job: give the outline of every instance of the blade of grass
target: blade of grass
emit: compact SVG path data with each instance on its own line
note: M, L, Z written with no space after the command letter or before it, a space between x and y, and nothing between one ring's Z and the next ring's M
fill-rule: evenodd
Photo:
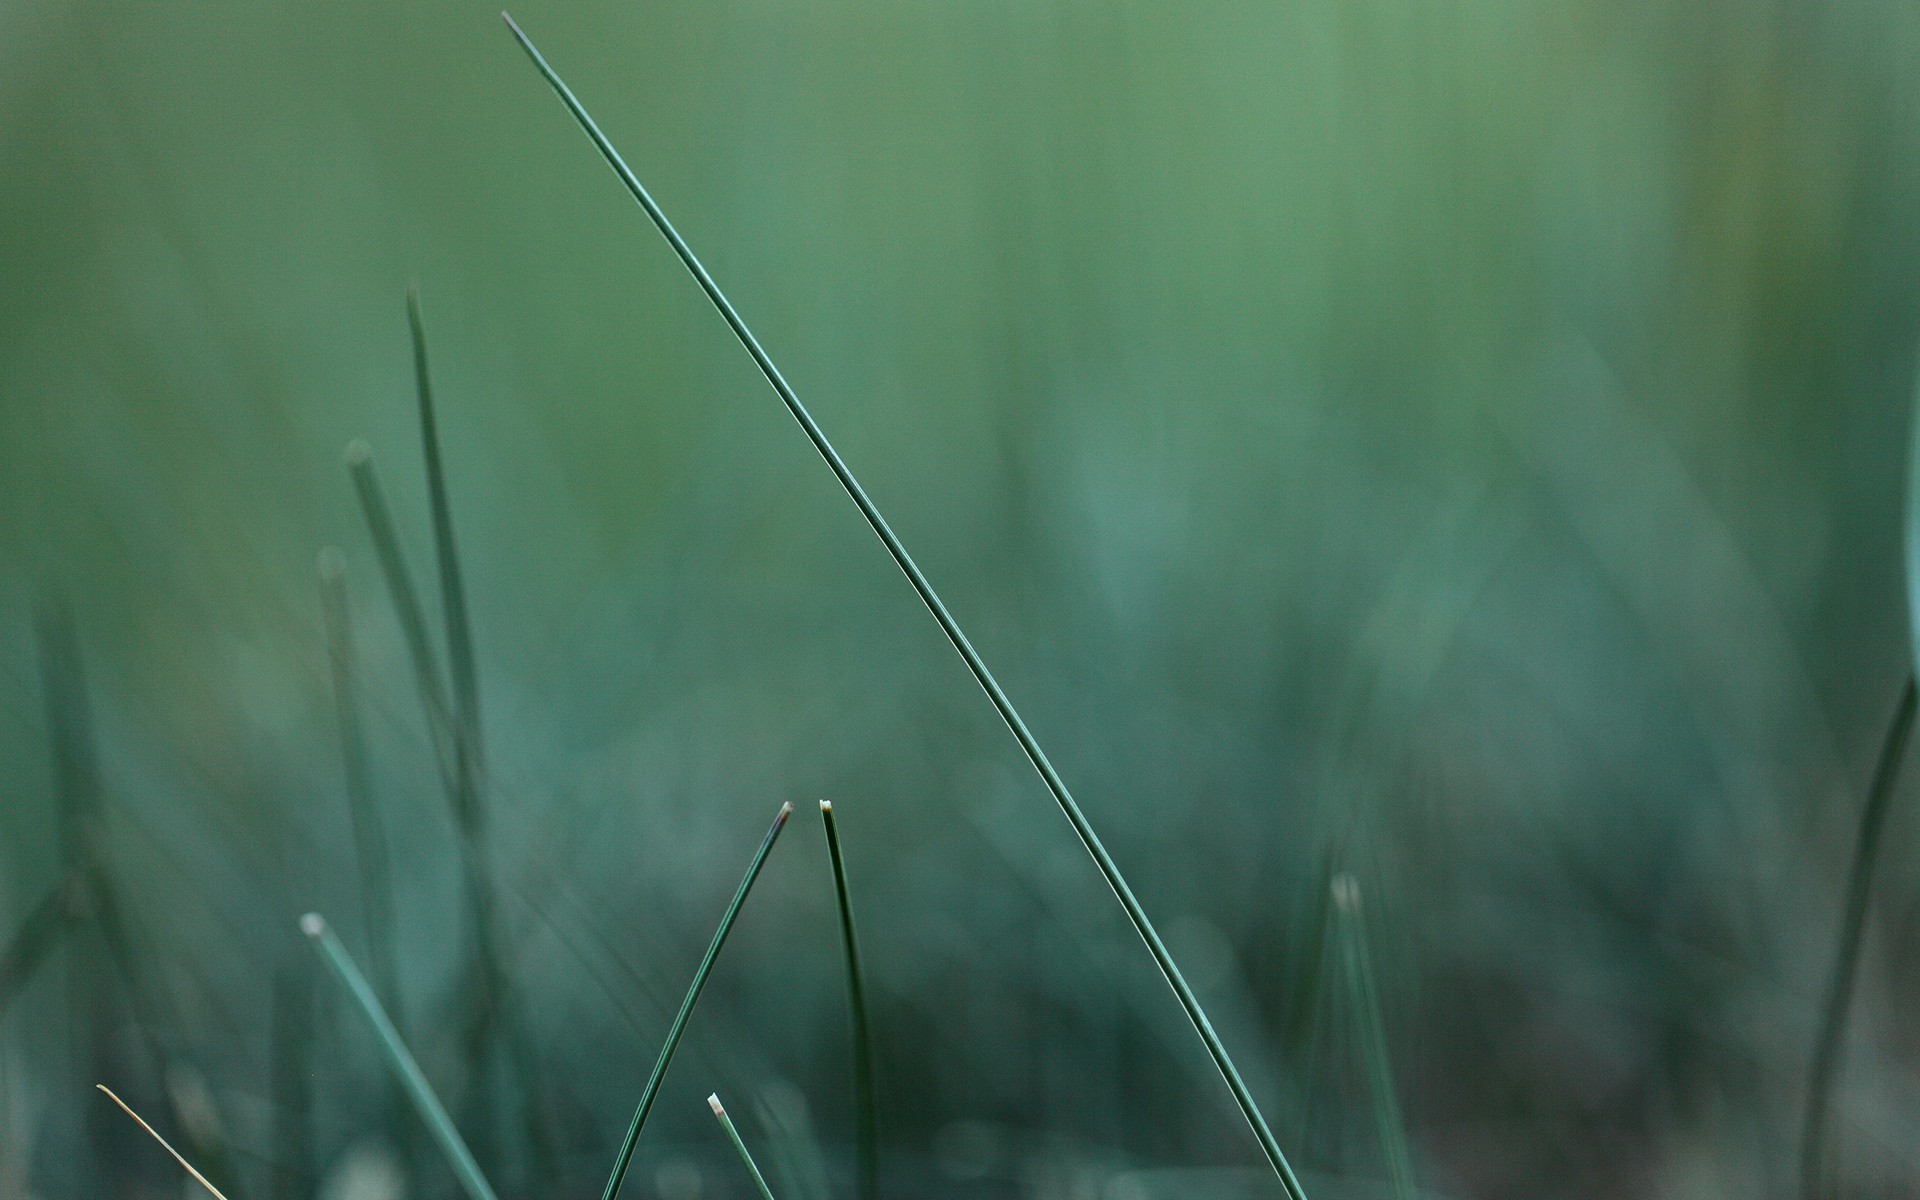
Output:
M1331 884L1332 907L1340 923L1343 964L1350 1004L1362 1026L1361 1046L1378 1141L1387 1164L1392 1195L1397 1200L1414 1200L1415 1190L1411 1160L1388 1054L1382 1011L1365 930L1359 885L1353 876L1342 871Z
M347 446L344 456L415 675L444 779L451 793L453 774L453 722L426 620L374 463L371 449L365 441L355 440Z
M393 930L397 928L386 836L373 800L371 778L354 683L354 646L345 577L345 555L331 546L320 554L318 569L350 818L354 837L372 965L382 1000L399 1022L404 1019Z
M1305 1200L1303 1189L1241 1076L1196 997L1117 866L1011 702L912 558L772 361L693 252L574 95L507 13L501 16L538 69L692 275L754 361L892 557L987 696L1052 795L1148 949L1216 1065L1290 1200Z
M487 812L482 790L485 759L473 635L456 541L432 391L427 342L418 286L410 283L406 295L421 440L440 587L444 633L453 694L452 731L453 772L452 793L476 869L474 903L476 970L485 977L479 993L482 1003L467 1037L474 1053L484 1054L489 1025L500 1023L513 1069L527 1097L526 1126L537 1177L551 1174L553 1147L542 1122L540 1105L531 1101L539 1077L531 1042L506 1003L510 989L499 953L491 866L486 843Z
M411 284L407 291L408 318L412 340L421 435L440 580L445 629L458 729L463 733L476 770L481 749L477 675L469 615L455 539L431 387L425 331L417 286Z
M28 913L0 954L0 1016L5 1013L15 995L28 981L68 927L70 913L67 884L63 882L54 885Z
M669 1030L667 1037L645 1086L603 1194L603 1200L614 1200L628 1170L638 1139L694 1008L741 909L777 838L792 813L791 802L782 806L758 848L741 882L724 913Z
M97 1088L125 1112L163 1148L183 1168L210 1193L218 1200L227 1200L227 1197L141 1117L104 1084L96 1084Z
M832 803L822 799L820 806L835 883L847 976L852 1028L856 1102L856 1132L860 1200L878 1200L877 1108L871 1035L862 968L848 890L844 861Z
M1890 800L1920 702L1914 678L1910 675L1902 690L1872 777L1861 818L1848 879L1842 921L1819 1032L1812 1056L1801 1145L1801 1182L1805 1200L1817 1200L1823 1188L1825 1133L1832 1091L1837 1078L1856 978L1874 866Z
M753 1180L762 1200L775 1200L763 1175L757 1166L735 1126L716 1094L709 1094L708 1104L721 1125L746 1170Z
M447 1112L411 1054L373 990L325 919L315 912L302 917L300 927L373 1026L389 1064L426 1127L442 1151L470 1200L498 1200L493 1190Z

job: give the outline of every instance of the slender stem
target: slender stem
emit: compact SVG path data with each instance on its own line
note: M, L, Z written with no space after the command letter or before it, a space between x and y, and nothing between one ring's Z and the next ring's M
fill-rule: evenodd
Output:
M442 774L451 792L454 725L425 618L372 457L371 448L363 441L355 440L346 448L345 459L407 649L427 716Z
M1359 885L1351 875L1342 872L1332 883L1333 908L1341 927L1343 957L1350 1005L1363 1026L1362 1048L1378 1141L1387 1167L1394 1200L1413 1200L1415 1194L1414 1175L1385 1038L1384 1021L1366 935Z
M218 1200L228 1200L212 1183L141 1117L104 1084L96 1084L97 1088L125 1112L165 1149L170 1156L210 1193Z
M1290 1199L1304 1200L1304 1192L1251 1094L1196 997L1117 866L1011 702L923 574L758 341L651 196L572 93L506 13L501 14L533 62L676 253L765 376L915 590L1027 756L1117 898L1206 1047Z
M716 1094L709 1094L708 1104L721 1125L746 1170L753 1180L762 1200L774 1200L773 1194L762 1173L757 1166L736 1127Z
M498 1200L496 1195L447 1112L411 1054L373 990L325 919L315 912L301 918L301 928L373 1026L389 1064L431 1135L441 1148L470 1200Z
M354 838L372 963L383 1001L399 1021L404 1020L394 933L397 927L386 836L374 803L369 764L354 683L354 646L345 577L345 560L340 551L331 547L321 553L318 567L350 819Z
M475 1056L485 1056L488 1030L497 1022L504 1036L511 1067L530 1094L538 1083L538 1066L529 1037L508 1009L509 984L499 954L490 856L486 838L487 814L483 793L484 754L474 641L455 534L432 391L426 334L417 285L409 284L406 299L413 354L418 414L442 605L443 624L452 688L451 738L452 760L451 799L469 849L477 972L481 978L478 1009L467 1038ZM554 1157L537 1102L526 1105L527 1129L537 1175L549 1171Z
M471 626L456 543L432 396L425 331L417 286L409 286L407 293L408 316L412 340L421 433L440 579L449 660L457 715L477 764L481 747L477 675Z
M1920 703L1914 678L1909 676L1902 690L1873 774L1859 825L1833 970L1824 1002L1822 1020L1811 1063L1801 1147L1802 1189L1805 1200L1816 1200L1823 1192L1825 1133L1833 1088L1836 1082L1856 979L1874 863L1899 770Z
M695 1006L751 888L792 811L792 803L785 803L781 808L759 846L740 884L723 914L710 944L696 971L645 1086L603 1193L603 1200L615 1200L632 1159L637 1141Z
M841 847L832 802L822 799L820 806L834 877L846 967L852 1027L856 1104L856 1131L859 1174L859 1194L862 1200L878 1200L877 1104L871 1033L861 962Z

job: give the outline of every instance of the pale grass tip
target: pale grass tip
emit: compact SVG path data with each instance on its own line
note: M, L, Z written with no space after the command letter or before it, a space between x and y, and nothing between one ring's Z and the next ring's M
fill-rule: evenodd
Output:
M349 467L358 467L364 465L371 459L372 453L370 445L365 439L355 438L346 445L343 456L346 463Z
M309 912L300 918L299 926L303 934L309 938L316 939L323 937L327 931L328 927L326 920L319 914L315 912Z
M1360 888L1357 881L1351 873L1341 872L1332 880L1331 891L1334 904L1341 910L1347 912L1357 911L1361 901Z
M710 1107L716 1116L723 1116L725 1112L724 1108L716 1093L709 1095L708 1100Z

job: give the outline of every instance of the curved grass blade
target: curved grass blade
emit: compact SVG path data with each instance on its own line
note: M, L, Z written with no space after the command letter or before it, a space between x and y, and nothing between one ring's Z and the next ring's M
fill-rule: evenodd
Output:
M1362 1044L1365 1069L1378 1140L1388 1168L1393 1200L1415 1200L1415 1186L1409 1150L1387 1049L1383 1017L1365 929L1359 885L1352 875L1342 872L1331 884L1332 907L1340 923L1342 959L1350 1004L1362 1025Z
M1118 867L1011 702L933 588L763 348L647 190L627 166L587 112L508 14L501 15L529 57L692 275L754 361L928 609L1027 756L1126 913L1210 1054L1290 1200L1305 1200L1304 1192L1246 1085L1204 1011Z
M1804 1200L1816 1200L1823 1192L1825 1133L1833 1087L1836 1082L1856 978L1874 865L1891 797L1920 702L1914 677L1909 676L1902 691L1870 784L1857 835L1833 969L1825 998L1819 1034L1812 1056L1801 1144L1801 1181Z
M730 1117L716 1094L711 1094L708 1098L709 1106L720 1123L746 1170L753 1180L762 1200L775 1200L763 1175L757 1166Z
M228 1198L142 1118L104 1084L96 1084L97 1088L125 1112L165 1149L169 1155L212 1195L218 1200L226 1200Z
M860 1200L878 1200L877 1106L871 1034L858 941L854 925L841 846L831 801L821 800L820 806L834 877L846 967L853 1032L853 1048L856 1097L856 1131Z
M448 1161L470 1200L498 1200L496 1195L447 1112L385 1012L373 990L325 919L315 912L302 917L300 927L373 1026L389 1064L421 1118Z
M397 1019L404 1019L393 930L397 928L386 836L373 801L371 775L354 687L352 626L345 582L345 558L338 549L330 547L321 552L318 569L350 818L355 842L365 918L373 968L382 1000Z
M667 1037L645 1086L603 1194L603 1200L614 1200L628 1170L638 1139L693 1010L742 907L776 840L792 812L791 802L783 805L763 839L720 922L669 1029Z

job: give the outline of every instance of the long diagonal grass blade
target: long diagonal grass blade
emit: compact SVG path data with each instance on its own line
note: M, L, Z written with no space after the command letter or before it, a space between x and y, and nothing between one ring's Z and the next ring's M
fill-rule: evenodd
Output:
M1193 992L1117 866L1019 714L933 588L786 380L655 200L629 168L574 95L509 15L501 15L529 57L675 252L754 361L919 596L1025 753L1117 898L1206 1047L1291 1200L1305 1200L1301 1186L1259 1108Z

